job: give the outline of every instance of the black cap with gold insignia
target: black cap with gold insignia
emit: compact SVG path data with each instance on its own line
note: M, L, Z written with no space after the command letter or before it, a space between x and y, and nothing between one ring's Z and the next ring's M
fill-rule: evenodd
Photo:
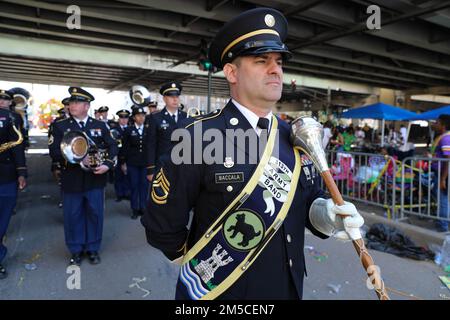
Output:
M65 97L67 98L64 98L61 102L64 106L69 105L70 99L70 97Z
M144 108L142 107L136 107L138 108L133 108L132 111L132 115L134 116L138 114L146 114L146 112Z
M164 96L178 96L180 95L182 90L182 86L178 83L176 82L172 82L170 83L164 84L160 89L160 94Z
M272 52L278 52L282 53L285 60L290 58L291 54L284 42L287 36L288 24L286 19L282 13L274 9L268 8L257 8L244 12L228 22L222 27L213 40L210 46L209 53L209 57L213 65L221 70L225 64L231 62L238 56L255 55Z
M121 109L123 110L118 110L120 111L116 112L116 115L120 117L121 118L128 118L130 115L130 111L126 110L127 109Z
M6 100L10 100L12 99L12 95L11 94L8 90L0 89L0 99Z
M64 116L66 114L66 110L64 108L60 108L62 109L57 110L57 112L60 116Z
M109 111L109 107L107 106L101 106L98 110L98 112L102 113L107 112Z
M70 87L69 90L70 95L69 101L89 102L94 101L95 98L90 93L83 89L79 87Z

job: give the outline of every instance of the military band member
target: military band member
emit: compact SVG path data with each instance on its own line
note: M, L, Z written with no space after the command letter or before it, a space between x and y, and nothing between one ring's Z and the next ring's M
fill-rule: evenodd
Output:
M102 120L99 112L98 109L95 109L94 112L94 117L95 119L100 121Z
M321 239L336 234L345 239L358 232L363 221L353 205L348 203L341 207L334 206L331 199L326 200L320 186L319 177L310 160L293 148L290 139L290 126L271 113L281 96L283 83L282 63L291 56L284 42L287 32L287 21L279 11L266 8L258 8L243 13L227 23L217 34L210 47L210 58L215 67L222 69L229 84L231 99L224 108L194 122L186 128L192 137L197 130L204 133L212 129L222 132L222 149L216 150L220 159L210 163L207 158L196 159L195 154L207 151L208 142L202 141L199 149L193 137L188 144L191 150L201 150L192 153L190 158L180 164L174 160L175 152L155 174L151 188L149 207L142 220L149 244L159 249L172 261L182 264L176 291L176 299L301 299L303 290L303 278L305 270L304 251L305 227ZM232 146L227 146L226 132L238 134L242 131L249 135L247 140L232 139ZM251 147L255 140L264 152L258 153ZM187 226L191 208L195 212L188 232ZM343 224L335 213L349 214Z
M18 112L14 111L15 101L14 103L13 97L15 93L14 91L8 90L1 90L8 94L6 95L1 95L0 96L0 109L5 109L10 111L11 112L18 123L18 127L22 134L24 139L24 148L27 149L29 145L28 137L28 133L25 128L24 121L22 117ZM3 96L3 98L1 98L1 96Z
M117 165L115 169L115 180L114 184L116 196L116 201L119 202L125 200L130 199L130 193L131 195L129 176L124 174L120 165ZM115 114L119 117L118 122L114 129L118 131L118 138L122 145L120 152L119 150L119 155L123 154L122 150L123 146L123 137L126 130L128 126L130 115L130 111L124 109L119 111Z
M108 118L109 107L107 106L101 106L98 110L99 116L99 120L104 121L110 129L113 127L114 127L115 123L113 120L109 119Z
M107 178L106 173L115 167L114 159L118 152L117 143L112 137L105 123L94 119L88 116L89 104L95 99L89 92L77 87L69 87L69 93L71 94L69 108L71 117L55 123L52 135L49 142L50 155L54 163L61 171L61 179L64 196L63 201L65 238L68 249L72 255L70 263L80 265L82 260L83 253L87 253L90 263L95 264L100 263L99 251L101 246L103 228L105 187ZM67 162L63 156L60 147L64 134L70 131L83 131L99 149L105 149L107 155L102 163L92 170L83 170L80 165Z
M70 116L70 113L68 109L69 107L69 101L70 97L66 97L60 102L63 104L63 108L62 108L57 111L59 116L55 118L49 126L48 133L48 137L52 136L53 134L53 124L61 120L66 119ZM57 183L60 190L60 200L58 203L58 207L62 209L62 204L63 192L61 186L61 178L60 174L61 172L57 166L52 162L51 169L53 175Z
M20 122L15 114L5 108L0 108L0 205L0 279L7 278L7 272L2 263L7 253L7 249L3 242L13 211L16 205L18 189L23 190L26 186L26 181L27 171L23 141L23 137L18 129ZM11 95L5 90L0 90L0 103L7 104L3 101L8 101L12 99Z
M134 124L126 129L123 138L123 146L121 152L120 160L123 172L129 177L131 192L131 199L132 219L137 219L138 217L143 215L147 204L147 200L149 192L149 183L146 177L146 155L145 150L146 146L145 142L148 134L145 124L145 117L146 113L143 107L136 108L133 108L132 115L134 122Z
M180 98L182 87L178 82L172 82L162 86L160 89L160 93L163 97L165 103L165 107L161 111L151 114L148 120L149 130L149 137L147 143L147 177L150 182L151 180L155 169L159 164L163 155L168 153L173 144L171 141L171 135L173 130L177 127L177 123L187 117L187 114L179 109L180 103Z

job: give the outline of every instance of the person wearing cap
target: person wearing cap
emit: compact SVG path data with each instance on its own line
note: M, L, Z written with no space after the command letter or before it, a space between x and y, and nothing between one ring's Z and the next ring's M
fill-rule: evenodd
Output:
M132 212L132 219L136 219L144 214L147 203L149 184L146 177L146 146L145 142L147 138L147 128L145 125L145 118L146 112L143 107L133 108L132 115L134 122L135 123L127 128L126 129L123 136L123 146L119 157L121 166L123 173L129 177L131 193L131 197L130 201Z
M7 90L0 89L0 103L2 106L0 109L0 150L4 148L0 153L0 247L0 280L7 277L7 271L3 264L5 258L7 253L7 249L3 241L6 232L17 201L18 189L23 190L27 185L26 179L27 173L24 144L17 132L20 122L17 115L9 110L8 102L13 98ZM11 148L5 148L12 142Z
M70 115L68 108L69 108L69 101L70 97L66 97L60 102L63 104L63 108L61 108L57 111L58 115L50 124L48 130L48 139L53 133L53 129L54 123L64 119L67 119ZM62 204L63 192L61 186L61 182L60 171L56 165L52 163L51 167L51 171L59 187L60 191L60 200L58 203L58 207L62 209Z
M107 125L109 129L113 128L115 124L115 123L112 119L108 119L109 106L101 106L98 110L99 116L99 120L104 121Z
M337 212L331 200L326 200L320 185L320 177L307 156L299 153L291 144L289 125L271 113L281 96L283 84L283 62L291 56L284 42L287 34L287 20L279 11L268 8L257 8L243 13L226 23L215 37L210 46L209 57L213 65L223 71L229 85L231 98L226 106L186 126L189 139L174 146L171 156L155 174L151 188L148 210L142 219L149 244L161 250L173 262L182 265L176 289L176 299L234 299L302 299L303 279L305 268L304 243L305 227L322 239L335 234L347 239L350 233L356 237L363 220L352 205L347 203L341 211ZM210 136L213 132L215 141L214 160L207 156L211 151ZM347 213L352 224L342 223L336 213ZM201 133L208 134L209 139L203 138L199 145L195 136ZM177 156L180 147L187 159L180 160ZM192 224L187 228L191 209L193 213Z
M179 109L180 103L180 98L182 87L178 82L171 82L163 85L160 89L160 93L163 97L165 106L161 111L151 114L147 120L149 128L149 136L147 140L147 177L149 181L151 181L156 167L160 165L161 157L169 152L173 144L171 140L171 135L174 129L177 128L177 123L178 123L187 118L187 113Z
M98 109L95 109L94 112L94 117L95 119L100 121L102 120Z
M107 179L106 173L115 167L114 159L118 153L117 145L105 123L94 119L88 116L90 104L95 99L90 93L80 87L69 87L70 96L69 103L70 117L56 122L49 140L49 149L53 164L60 172L63 195L64 227L66 245L71 254L70 264L80 265L85 253L92 265L100 263L99 251L101 246L103 228L105 187ZM82 131L95 145L99 149L106 150L107 155L102 163L91 171L83 170L78 163L74 164L65 160L60 147L64 134L70 131Z
M117 165L114 172L115 179L114 180L114 185L116 196L116 202L119 202L123 200L129 200L131 191L130 190L130 184L128 175L125 175L120 165ZM119 155L123 154L123 137L126 129L129 125L130 111L123 109L115 113L118 117L118 121L114 128L110 131L117 130L117 138L120 142Z
M23 136L24 140L24 148L27 149L29 145L28 132L25 128L24 121L22 117L18 112L14 111L15 102L14 101L14 95L18 93L14 90L3 90L2 88L0 95L0 109L5 109L10 111L14 116L14 117L18 123L18 128L21 132ZM23 90L24 89L18 88L12 88L15 89L19 89Z

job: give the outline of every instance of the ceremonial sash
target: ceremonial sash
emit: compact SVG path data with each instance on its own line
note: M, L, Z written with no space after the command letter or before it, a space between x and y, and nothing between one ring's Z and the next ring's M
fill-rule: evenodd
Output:
M276 138L279 133L277 129L278 123L276 117L272 117L272 125L266 146L260 161L252 176L241 192L228 206L195 245L188 251L184 257L180 273L180 280L191 299L196 300L213 300L226 290L249 268L281 226L292 203L300 174L301 164L299 152L290 146L288 150L279 151L278 159L273 153Z

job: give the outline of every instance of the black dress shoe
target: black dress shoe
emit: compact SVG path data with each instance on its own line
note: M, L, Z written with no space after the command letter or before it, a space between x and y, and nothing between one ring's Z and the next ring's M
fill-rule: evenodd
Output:
M144 209L140 209L142 210L139 210L139 215L142 216L145 214L145 210Z
M90 263L94 265L99 264L101 261L100 257L97 252L87 252L88 258Z
M139 210L133 210L133 213L131 217L133 220L136 220L140 214Z
M1 265L0 266L0 280L3 279L7 278L8 274L5 268Z
M114 200L117 202L121 202L123 199L123 197L118 197Z
M80 266L82 261L82 257L81 253L75 253L77 254L73 254L70 260L70 265L75 265Z

